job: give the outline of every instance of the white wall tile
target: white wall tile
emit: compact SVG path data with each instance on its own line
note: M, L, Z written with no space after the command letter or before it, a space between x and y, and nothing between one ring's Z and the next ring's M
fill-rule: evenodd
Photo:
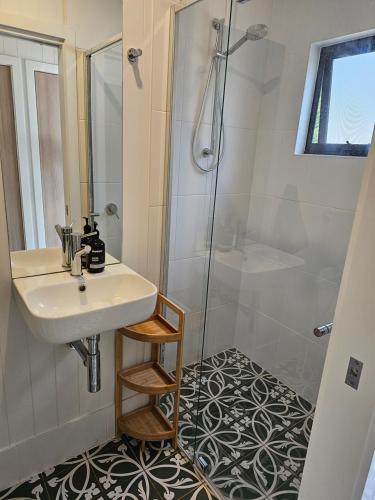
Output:
M182 122L181 139L181 145L178 188L178 194L181 195L207 194L209 192L212 174L201 172L194 163L192 149L193 131L194 125L190 122ZM197 141L194 149L196 161L205 169L209 169L215 159L204 158L202 154L203 149L210 147L210 139L211 127L203 123L197 135Z
M235 325L237 314L237 305L231 303L215 308L207 310L207 318L205 338L205 358L211 355L222 351L233 346L235 341Z
M102 366L103 367L101 375L101 389L99 393L100 397L100 408L104 408L113 405L114 400L115 382L115 372L113 363L115 358L115 334L114 330L109 332L105 332L101 334L99 346L101 354Z
M56 367L55 366L56 374L57 406L58 416L58 421L60 426L72 420L76 419L79 415L79 398L78 375L78 364L81 362L75 352L74 352L65 346L56 346L54 352Z
M250 193L252 176L254 165L254 160L256 145L256 133L247 129L243 129L230 127L225 127L225 154L219 167L218 192L221 193L231 194Z
M199 313L187 314L185 318L184 348L183 351L183 362L184 366L190 364L199 362L201 357L203 339L204 329L204 312L197 312ZM166 344L165 351L164 366L166 370L171 371L175 370L176 366L176 344Z
M9 313L9 323L7 326L7 337L5 349L3 350L4 364L4 377L6 400L10 437L12 443L20 441L34 434L34 418L30 375L29 360L26 336L31 336L31 332L27 328L17 308L16 304L12 301Z
M169 0L159 0L154 2L153 21L153 52L158 55L153 60L152 83L152 110L167 111L167 106L168 71L169 63L169 46L170 34L169 30L170 24L170 8L171 4Z
M96 182L106 182L113 183L122 181L122 173L121 169L122 159L122 129L120 124L105 121L93 124L93 177Z
M103 183L94 182L94 201L95 211L101 214L96 219L98 223L98 228L104 240L107 238L121 238L122 205L122 185L119 183L111 183L107 182ZM106 214L105 209L106 205L110 203L114 203L117 205L119 218Z
M204 298L204 294L206 290L206 284L208 269L208 264L207 257L199 257L173 260L169 262L168 277L168 296L179 304L187 312L191 313L201 311L204 307L205 302Z
M147 276L154 284L159 285L161 264L162 241L163 233L163 225L164 207L149 207L149 228L148 251L148 271Z
M361 185L365 162L364 158L347 157L343 158L318 156L318 157L311 156L308 160L307 175L305 179L304 194L306 201L341 209L351 210L355 210Z
M151 124L151 129L150 178L150 187L149 200L150 206L155 206L162 205L164 200L165 159L166 137L166 131L168 114L166 112L152 111Z
M35 427L36 435L58 426L57 393L54 348L52 344L37 342L31 335L27 338L29 354L31 383L33 404Z
M4 450L0 454L0 468L1 472L0 477L0 489L2 490L20 481L22 477L20 473L19 462L18 463L19 458L15 447Z
M207 225L209 210L209 197L205 195L197 195L195 196L179 196L177 202L176 238L175 249L175 255L176 259L187 258L197 256L203 251L207 249Z

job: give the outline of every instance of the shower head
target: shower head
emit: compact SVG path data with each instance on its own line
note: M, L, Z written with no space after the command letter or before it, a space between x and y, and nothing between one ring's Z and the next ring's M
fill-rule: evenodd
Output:
M257 24L249 27L243 37L236 42L227 52L217 52L216 57L223 59L237 51L242 45L248 41L257 41L262 39L266 37L268 33L268 26L264 24Z
M246 32L246 36L247 40L256 41L260 40L266 37L268 33L268 27L264 24L257 24L249 27Z

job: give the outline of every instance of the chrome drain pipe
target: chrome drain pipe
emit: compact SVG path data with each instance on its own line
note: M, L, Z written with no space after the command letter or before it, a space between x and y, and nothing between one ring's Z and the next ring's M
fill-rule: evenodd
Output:
M83 340L76 341L69 344L69 347L73 348L78 354L82 360L84 365L87 369L88 391L91 393L96 393L100 391L101 387L101 376L100 353L99 347L100 335L96 335L87 338L87 348Z

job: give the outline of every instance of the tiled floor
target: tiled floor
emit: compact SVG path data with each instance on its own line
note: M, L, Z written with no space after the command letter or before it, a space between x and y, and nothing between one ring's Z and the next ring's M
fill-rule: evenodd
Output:
M20 499L55 500L79 500L107 500L161 500L184 499L209 500L217 498L195 473L192 465L182 454L172 449L168 443L143 444L135 440L123 438L95 448L48 471L23 484L0 493L0 500Z
M192 365L184 368L180 415L179 439L182 447L190 457L201 456L209 466L207 476L223 498L251 500L258 499L293 500L297 499L313 418L314 410L310 404L249 359L236 349L232 348L207 359L200 365ZM93 449L26 482L0 493L0 499L73 500L137 500L186 500L217 499L215 495L195 472L192 465L183 454L172 449L168 443L144 443L124 437ZM171 416L173 412L173 396L169 395L162 398L161 405L167 415ZM198 392L200 396L199 407L197 403Z
M260 499L297 500L314 414L313 406L234 348L204 360L201 368L197 364L184 368L179 436L182 447L192 456L195 448L197 455L202 457L209 466L208 477L224 498L253 500ZM172 412L172 398L170 394L163 402L164 410L169 416ZM200 389L200 403L198 408L195 400ZM200 368L202 375L199 384L199 374Z

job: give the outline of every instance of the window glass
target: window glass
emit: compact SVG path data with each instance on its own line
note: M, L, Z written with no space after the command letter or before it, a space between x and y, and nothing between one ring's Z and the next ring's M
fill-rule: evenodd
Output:
M371 141L375 119L375 37L368 37L323 47L321 51L305 152L311 154L323 154L363 156L367 156Z

